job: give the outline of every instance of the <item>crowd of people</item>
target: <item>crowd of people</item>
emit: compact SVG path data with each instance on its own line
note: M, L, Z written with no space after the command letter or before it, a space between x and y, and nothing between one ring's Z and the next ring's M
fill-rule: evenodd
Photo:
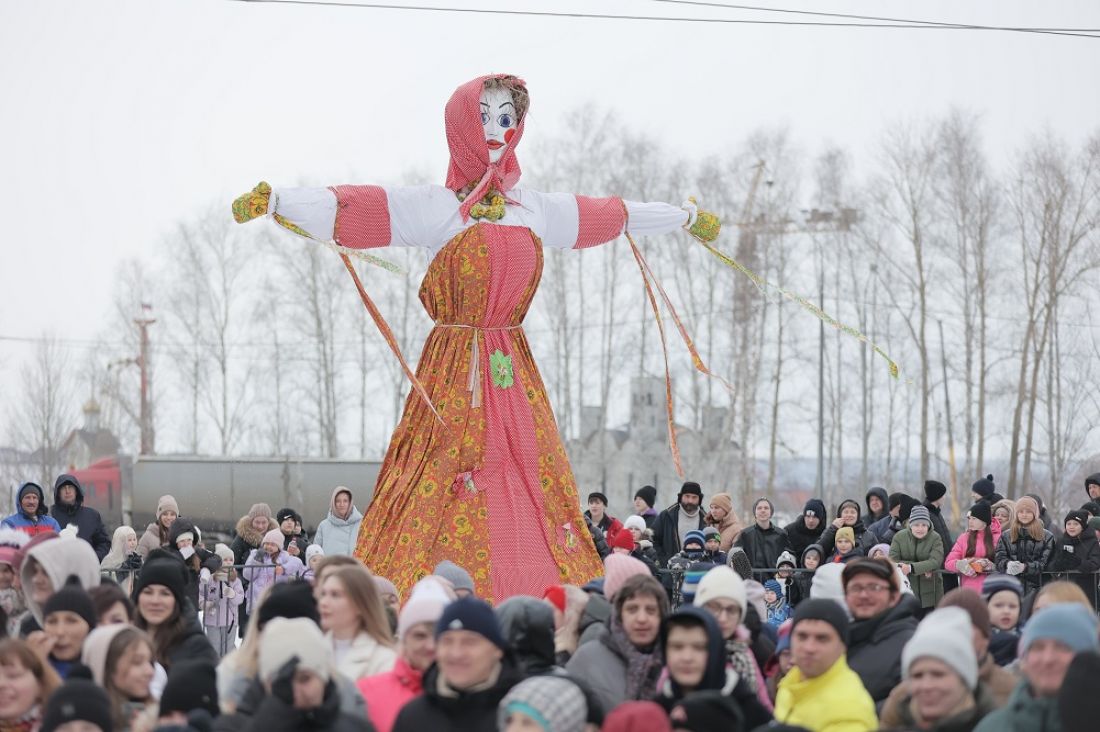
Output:
M940 510L947 488L928 480L920 498L872 487L863 498L840 501L830 522L824 501L811 498L795 521L781 528L766 497L751 505L752 523L741 524L731 494L706 495L698 483L684 482L673 505L658 510L656 489L647 485L635 495L632 516L612 517L606 495L592 492L585 515L605 572L583 586L551 585L539 596L514 596L494 607L476 596L472 576L459 565L444 561L401 598L391 578L376 576L352 556L362 517L348 488L334 489L327 514L310 538L297 511L257 503L238 521L232 542L210 545L173 496L162 496L144 533L124 525L109 535L98 512L83 505L83 488L71 474L58 477L49 508L42 487L28 482L17 491L17 509L0 531L0 726L0 730L86 732L318 730L569 732L733 732L762 729L832 732L895 730L1072 732L1095 729L1099 703L1085 688L1100 670L1100 632L1095 605L1100 564L1100 473L1086 479L1087 502L1055 527L1037 495L1003 500L990 476L976 482L964 530L956 537Z

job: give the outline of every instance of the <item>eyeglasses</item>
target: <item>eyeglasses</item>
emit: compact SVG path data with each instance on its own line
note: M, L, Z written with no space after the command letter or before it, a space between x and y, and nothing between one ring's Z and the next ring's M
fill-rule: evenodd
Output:
M725 616L732 618L741 615L741 608L736 605L721 605L709 603L705 603L702 607L716 617Z
M880 594L889 590L890 586L886 584L874 583L876 584L849 584L846 589L846 594L854 595L871 594Z

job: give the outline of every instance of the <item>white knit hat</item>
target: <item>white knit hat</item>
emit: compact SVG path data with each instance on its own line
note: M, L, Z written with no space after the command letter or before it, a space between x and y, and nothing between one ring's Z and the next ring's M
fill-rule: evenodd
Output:
M215 547L214 552L218 557L222 559L223 566L229 566L235 564L235 558L231 549L225 543L217 543Z
M325 556L324 548L317 544L310 544L307 548L305 554L305 558L307 565L314 556Z
M415 584L410 596L398 616L397 638L401 641L409 629L415 625L426 622L435 623L442 616L444 608L450 603L452 598L448 596L447 591L434 577L430 576Z
M941 661L953 669L964 681L969 689L974 689L978 679L978 666L972 643L972 624L969 614L960 607L950 606L935 610L924 618L902 652L902 669L904 678L908 678L911 665L920 658L930 657Z
M694 596L693 605L700 606L713 599L722 599L732 601L739 606L743 617L746 611L747 597L745 583L739 575L727 566L719 565L708 571L699 582Z
M824 563L814 573L811 585L810 598L815 599L826 599L835 601L843 607L847 614L849 611L846 603L841 575L846 565L842 563Z
M632 515L625 520L624 525L624 529L637 529L643 531L647 528L644 518L639 515Z
M276 617L267 623L261 633L259 647L259 669L261 680L270 681L290 659L297 656L299 667L313 672L327 682L332 672L332 646L325 639L318 625L308 618L288 618Z

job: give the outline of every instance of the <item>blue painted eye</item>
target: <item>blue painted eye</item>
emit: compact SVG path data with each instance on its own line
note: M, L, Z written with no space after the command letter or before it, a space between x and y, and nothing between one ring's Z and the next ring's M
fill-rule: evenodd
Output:
M510 114L505 113L498 116L498 123L500 127L505 128L509 128L513 126L514 120Z
M483 126L487 125L489 123L490 117L488 113L482 111L481 115L481 119Z

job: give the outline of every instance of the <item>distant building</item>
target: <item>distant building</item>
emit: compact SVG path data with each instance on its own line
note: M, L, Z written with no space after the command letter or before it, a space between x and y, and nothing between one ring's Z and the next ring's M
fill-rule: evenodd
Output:
M612 513L617 516L631 515L633 494L644 485L654 485L658 491L657 510L673 503L683 480L677 476L669 447L665 384L661 377L636 377L631 380L629 421L625 426L609 429L600 423L605 411L600 407L583 407L581 418L581 437L565 441L583 503L589 492L599 490L609 497ZM734 489L727 481L736 474L742 458L741 451L731 437L727 408L711 407L705 412L702 429L696 430L680 424L675 427L686 479L698 482L706 495Z
M58 448L58 458L57 463L67 468L87 466L102 458L117 456L120 446L119 439L109 430L100 426L101 409L97 401L92 397L83 406L84 422L82 427L71 431Z

